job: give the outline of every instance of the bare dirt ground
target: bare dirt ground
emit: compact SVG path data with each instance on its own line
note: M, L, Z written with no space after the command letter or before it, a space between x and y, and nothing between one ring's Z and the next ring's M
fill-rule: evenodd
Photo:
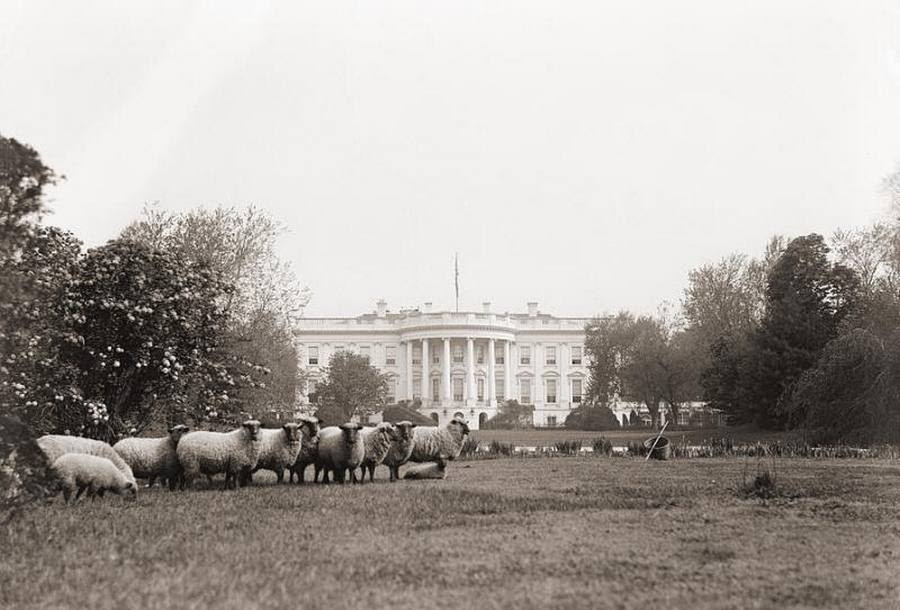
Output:
M146 489L135 502L114 497L65 508L60 502L38 507L0 531L0 604L4 607L65 607L370 608L749 608L899 608L900 599L900 461L783 459L775 462L778 496L765 500L738 494L742 481L756 474L757 460L732 458L649 462L628 458L573 457L484 460L452 463L447 480L388 483L383 479L363 486L275 486L270 480L235 492L199 489L184 493Z

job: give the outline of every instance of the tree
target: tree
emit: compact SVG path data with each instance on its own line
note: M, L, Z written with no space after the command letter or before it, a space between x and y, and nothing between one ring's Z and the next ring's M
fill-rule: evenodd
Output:
M337 351L330 357L328 366L325 371L325 380L317 385L317 394L320 407L317 416L327 424L338 424L349 421L355 417L362 417L384 405L388 394L387 376L379 372L377 368L371 365L368 357L346 351Z
M815 366L803 372L793 396L793 401L805 416L804 426L814 434L817 440L824 442L897 442L900 438L900 342L900 332L895 331L885 341L866 329L855 329L829 342Z
M594 405L582 404L572 410L566 418L565 425L566 429L592 431L600 431L618 429L620 426L618 420L613 412L606 405Z
M765 314L758 330L754 333L747 360L749 379L748 397L760 425L779 427L798 424L806 418L801 403L791 403L791 395L802 372L814 365L825 345L836 336L841 322L859 301L859 282L855 273L842 265L829 263L827 256L829 251L821 235L811 234L793 239L773 267L768 279Z
M837 262L854 271L859 280L862 293L868 295L884 285L896 290L900 279L900 265L896 255L897 230L886 223L880 222L861 229L837 230L832 237L832 248L837 257Z
M277 404L288 406L293 404L300 379L293 329L298 318L309 299L309 291L300 285L289 265L280 260L275 251L276 240L284 231L284 227L265 212L253 206L242 209L227 207L194 210L180 214L167 213L154 205L145 207L143 217L126 228L121 236L160 249L170 251L184 260L208 264L235 287L224 304L229 316L227 349L236 359L266 368L271 374L267 383L241 392L235 397L246 411L259 412Z
M504 402L499 408L496 416L486 421L482 427L483 429L506 430L517 430L533 428L533 419L534 405L523 405L513 399Z

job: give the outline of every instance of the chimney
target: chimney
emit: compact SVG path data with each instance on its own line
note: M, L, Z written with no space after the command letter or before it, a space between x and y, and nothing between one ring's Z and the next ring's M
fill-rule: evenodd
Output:
M491 302L487 301L482 303L483 311L485 313L490 313L491 307Z
M377 301L377 317L385 317L386 313L386 308L387 304L385 300L381 299Z
M528 314L531 318L537 316L538 312L538 302L527 302Z
M432 302L425 302L423 306L423 313L430 313L432 309Z

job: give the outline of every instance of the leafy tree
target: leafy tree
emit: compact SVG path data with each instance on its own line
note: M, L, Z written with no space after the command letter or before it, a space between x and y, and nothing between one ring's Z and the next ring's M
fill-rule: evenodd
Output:
M534 405L524 405L513 399L509 399L500 405L496 416L486 421L482 427L484 429L507 430L517 430L533 428L533 419Z
M885 341L866 329L855 329L829 342L815 366L803 372L793 396L793 402L805 416L804 426L815 434L818 440L826 442L848 441L861 442L897 442L900 438L900 347L900 332L895 331Z
M806 417L801 403L790 403L793 389L802 372L814 365L825 345L836 336L841 322L851 312L859 297L859 282L854 272L843 265L829 263L827 256L829 251L821 235L812 234L792 240L773 268L768 280L765 315L751 343L747 361L749 376L748 398L760 425L781 427L799 424Z
M194 210L180 214L167 213L154 205L146 207L142 218L123 230L123 237L175 253L184 260L207 264L235 286L224 304L229 315L226 350L241 361L263 367L271 373L265 386L239 392L235 398L247 412L259 412L276 404L287 406L294 404L299 378L298 358L293 336L295 323L309 299L309 291L298 283L290 267L279 259L275 251L276 240L284 231L284 227L265 212L252 206L242 209L227 207Z
M565 428L575 430L596 431L611 430L620 428L618 420L610 408L604 405L599 405L581 404L570 412L565 421Z
M327 424L337 424L349 421L354 417L363 417L384 405L388 394L387 376L379 372L377 368L371 365L367 357L347 351L338 351L331 355L325 374L325 380L317 385L317 392L319 408L317 416Z

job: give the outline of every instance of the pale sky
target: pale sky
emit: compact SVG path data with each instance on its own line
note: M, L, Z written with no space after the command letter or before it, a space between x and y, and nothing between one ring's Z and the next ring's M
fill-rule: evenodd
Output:
M460 309L477 309L488 299L497 311L522 311L531 299L549 314L575 316L620 310L653 311L661 300L678 300L690 269L735 251L757 254L772 233L795 235L866 224L887 213L880 180L900 165L900 4L895 0L560 2L239 2L0 2L0 133L29 143L67 180L52 191L52 223L71 230L92 247L114 237L151 200L172 211L220 204L258 204L290 228L279 249L312 292L309 316L357 315L384 297L392 310L433 300L437 309L453 307L453 252L460 252Z

